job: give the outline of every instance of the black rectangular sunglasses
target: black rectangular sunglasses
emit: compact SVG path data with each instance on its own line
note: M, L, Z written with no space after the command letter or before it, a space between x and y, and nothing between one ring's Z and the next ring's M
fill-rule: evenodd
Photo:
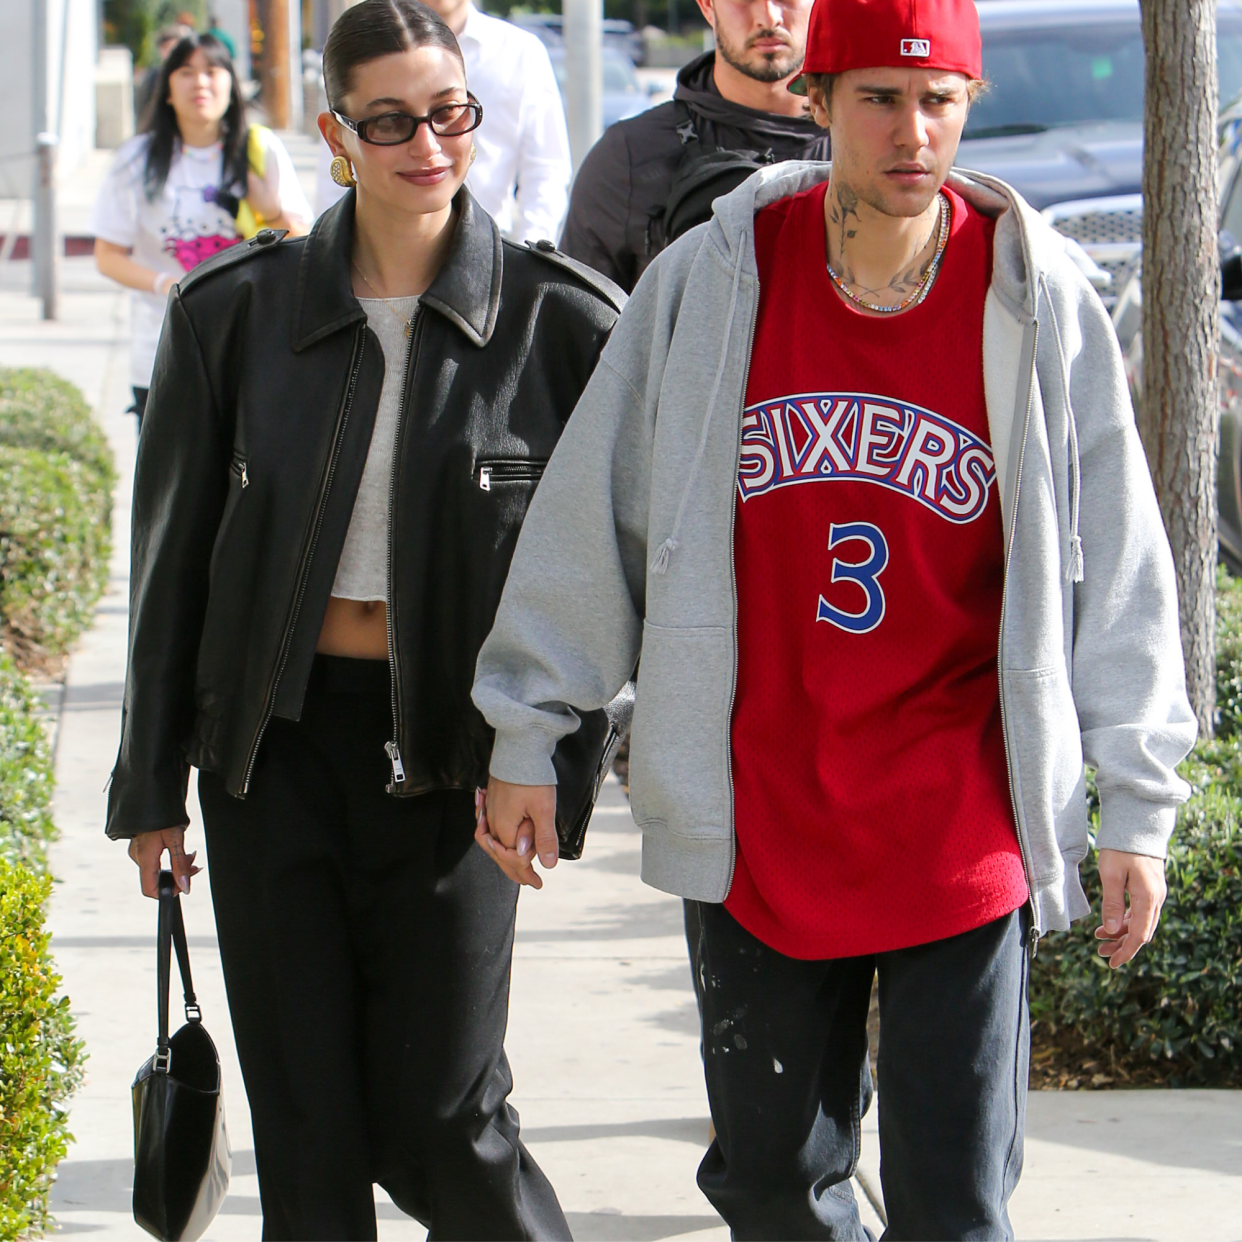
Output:
M471 132L481 125L483 117L482 105L470 94L469 102L445 104L434 109L427 115L417 116L401 111L388 112L358 120L349 118L334 110L332 114L338 122L356 134L361 141L374 145L399 145L412 140L420 125L427 124L435 135L442 137L457 137Z

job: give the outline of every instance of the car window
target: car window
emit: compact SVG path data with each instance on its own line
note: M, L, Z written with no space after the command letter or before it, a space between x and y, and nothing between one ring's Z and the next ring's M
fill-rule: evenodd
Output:
M1221 231L1229 233L1235 242L1242 242L1242 175L1235 174L1221 216Z
M1115 22L1065 25L1057 28L987 29L983 30L983 68L990 89L972 106L964 139L1038 132L1054 127L1114 121L1141 122L1143 117L1144 57L1141 29L1137 22ZM1242 21L1222 18L1218 24L1218 60L1221 103L1228 104L1242 92Z
M641 89L636 76L629 61L620 57L604 56L602 60L602 88L604 92L621 94L640 93Z

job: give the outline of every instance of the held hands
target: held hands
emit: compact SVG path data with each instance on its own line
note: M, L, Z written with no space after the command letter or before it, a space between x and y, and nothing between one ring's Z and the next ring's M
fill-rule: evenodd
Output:
M1143 945L1152 940L1167 891L1163 859L1102 848L1099 852L1099 870L1103 890L1102 911L1103 925L1095 930L1099 954L1108 958L1110 967L1116 969L1133 959ZM1126 907L1126 895L1131 903Z
M555 827L556 787L517 785L491 778L485 795L481 790L476 792L477 826L475 840L509 877L520 884L541 888L543 882L533 865L536 855L544 869L555 867L559 854L559 843Z
M184 828L178 827L138 834L130 840L128 855L139 866L141 889L144 895L151 898L158 898L158 880L163 853L167 850L170 860L170 869L179 890L187 895L190 891L191 877L202 870L194 864L197 852L186 854L184 850Z

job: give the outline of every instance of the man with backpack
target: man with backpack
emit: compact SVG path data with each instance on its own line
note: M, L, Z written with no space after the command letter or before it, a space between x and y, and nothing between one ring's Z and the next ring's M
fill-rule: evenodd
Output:
M711 201L735 188L762 165L792 159L828 159L828 136L807 116L804 101L788 92L787 85L801 71L811 0L697 0L715 34L716 47L680 70L673 100L609 128L588 154L576 176L560 249L609 277L629 293L656 254L683 232L709 218Z
M619 690L639 659L629 778L645 883L695 901L705 1074L715 1133L697 1182L738 1238L864 1238L849 1182L872 1092L865 1021L878 975L881 1175L889 1238L1013 1238L1006 1205L1021 1173L1029 1057L1028 968L1041 936L1092 915L1078 870L1098 866L1103 898L1095 937L1111 968L1125 966L1153 936L1166 890L1163 859L1187 785L1175 771L1196 737L1185 689L1173 562L1135 423L1120 353L1109 315L1049 224L1002 181L951 168L983 72L979 20L972 0L816 0L801 81L816 122L832 131L833 163L767 167L716 203L711 223L667 247L630 298L547 468L517 546L494 627L479 656L473 701L497 731L477 840L511 877L528 884L557 859L553 747ZM1094 768L1100 815L1091 842L1084 763Z

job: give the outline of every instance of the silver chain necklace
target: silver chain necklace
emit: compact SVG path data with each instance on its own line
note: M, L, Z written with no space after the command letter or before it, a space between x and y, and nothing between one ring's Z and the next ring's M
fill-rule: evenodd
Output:
M939 194L940 212L939 233L936 250L926 273L913 293L898 305L880 305L869 302L852 291L833 268L830 262L826 260L827 271L838 290L851 302L868 310L882 314L895 314L920 304L929 293L937 275L947 243L950 229L951 207L944 195Z

